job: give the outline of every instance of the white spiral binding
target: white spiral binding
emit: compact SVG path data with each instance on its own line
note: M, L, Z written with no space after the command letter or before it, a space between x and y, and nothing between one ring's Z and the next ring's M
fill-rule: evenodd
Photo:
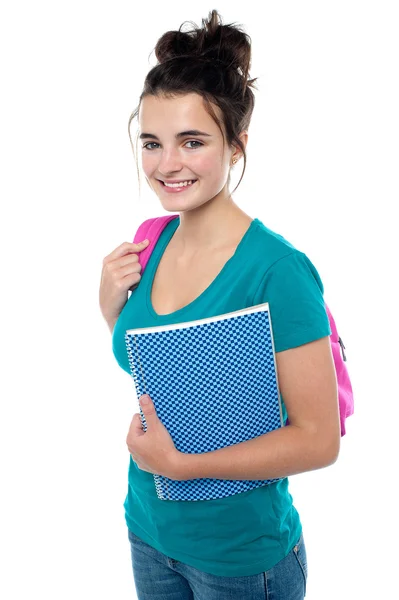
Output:
M137 396L138 399L141 395L140 392L140 388L137 374L134 367L134 362L132 356L133 356L133 352L132 348L130 344L130 340L128 334L125 334L125 339L128 357L130 368L131 373L133 378Z

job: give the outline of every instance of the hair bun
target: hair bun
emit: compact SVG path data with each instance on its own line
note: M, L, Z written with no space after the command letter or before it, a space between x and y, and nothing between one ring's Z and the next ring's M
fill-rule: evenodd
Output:
M155 48L156 58L160 64L176 59L187 60L203 60L218 67L233 69L240 69L246 80L250 66L251 52L250 36L234 24L223 24L218 11L214 10L209 13L208 19L202 19L202 27L198 28L192 21L185 21L177 31L167 31L158 41ZM194 27L186 31L181 31L185 23L189 23Z

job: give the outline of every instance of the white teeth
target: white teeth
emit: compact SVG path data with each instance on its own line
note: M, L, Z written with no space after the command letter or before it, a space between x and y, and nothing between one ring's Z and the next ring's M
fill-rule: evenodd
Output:
M185 186L190 185L195 181L191 180L188 180L190 181L175 183L177 184L169 184L165 182L164 183L165 186L170 187L187 187Z

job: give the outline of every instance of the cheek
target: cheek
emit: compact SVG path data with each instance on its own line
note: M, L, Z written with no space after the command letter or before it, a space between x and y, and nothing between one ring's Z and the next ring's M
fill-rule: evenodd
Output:
M200 176L205 177L211 179L218 179L221 173L220 156L215 156L209 155L205 157L198 157L194 162L193 160L190 164L191 169Z
M150 176L155 169L156 171L158 162L154 155L152 156L148 154L144 154L146 155L142 155L142 168L146 176Z
M197 162L198 167L201 171L206 172L211 172L213 168L214 169L215 165L215 161L214 159L210 157L205 157L207 158L199 158Z

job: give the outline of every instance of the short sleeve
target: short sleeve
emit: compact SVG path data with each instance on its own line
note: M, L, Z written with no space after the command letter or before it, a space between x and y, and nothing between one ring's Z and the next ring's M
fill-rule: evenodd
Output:
M266 272L259 285L254 302L256 304L268 302L269 306L275 347L275 352L279 352L311 342L331 334L331 330L323 296L324 288L316 268L305 254L296 250L288 255L276 261Z

